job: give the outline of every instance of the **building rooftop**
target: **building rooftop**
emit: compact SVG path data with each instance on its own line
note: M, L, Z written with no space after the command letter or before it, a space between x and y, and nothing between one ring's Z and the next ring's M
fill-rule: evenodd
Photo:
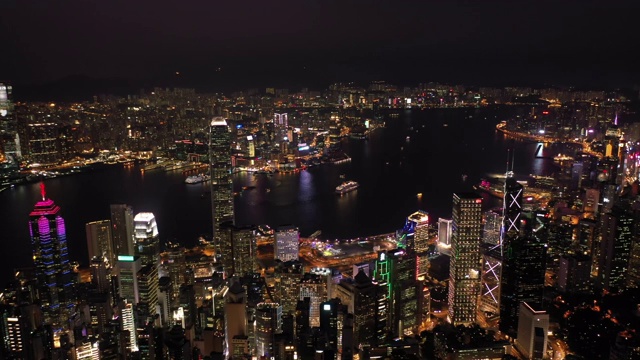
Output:
M214 117L211 122L211 126L228 126L227 122L226 121L223 117Z

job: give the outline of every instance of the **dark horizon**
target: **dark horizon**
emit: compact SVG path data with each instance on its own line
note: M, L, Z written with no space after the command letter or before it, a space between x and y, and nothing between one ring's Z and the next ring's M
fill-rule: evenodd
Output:
M276 4L251 0L239 3L195 1L185 4L166 0L129 2L116 0L107 2L73 0L62 2L29 2L7 0L0 3L0 34L5 40L0 61L0 79L14 83L16 99L43 99L50 97L86 97L116 89L136 92L141 87L192 87L204 92L229 91L270 86L324 88L333 82L385 80L405 87L432 81L444 83L495 86L575 86L583 88L608 89L633 86L640 83L639 58L634 48L640 41L640 33L634 27L637 4L631 1L511 1L497 0L489 2L410 0L372 2L367 4L339 1L283 1ZM181 72L181 79L175 79L175 72Z

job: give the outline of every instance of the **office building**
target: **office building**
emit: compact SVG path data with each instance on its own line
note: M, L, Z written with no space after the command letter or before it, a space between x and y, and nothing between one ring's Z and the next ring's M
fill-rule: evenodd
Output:
M255 348L257 357L275 357L277 353L276 335L281 332L281 325L282 307L276 303L261 303L257 305L255 312L255 339L256 343Z
M100 360L101 358L100 356L99 345L97 341L82 341L74 348L76 356L75 359L80 360Z
M535 232L537 224L537 216L531 212L523 212L521 216L522 222L522 228L518 236L509 238L503 245L503 259L500 297L500 331L514 336L518 328L518 313L521 303L542 304L545 279L547 248L547 244L538 236L540 232Z
M453 219L451 245L452 255L450 259L450 271L448 300L449 304L449 318L454 325L474 323L476 319L477 300L480 283L480 270L479 266L480 256L480 245L482 233L482 198L474 193L455 193L453 197Z
M35 208L30 214L29 226L35 270L35 274L39 298L46 323L53 325L61 325L66 319L69 312L73 310L74 303L73 292L74 275L69 263L65 223L59 207L50 199L46 198L45 186L41 182L41 193L42 199L35 204Z
M134 220L133 211L130 206L123 204L110 204L113 246L112 247L115 253L115 258L119 255L128 255L132 256L135 255L134 242Z
M216 117L212 119L210 126L209 156L210 166L212 211L214 242L218 242L218 231L222 223L229 221L234 222L233 197L232 169L231 154L231 131L225 119L221 117Z
M244 289L238 281L234 281L230 287L226 295L224 312L225 318L225 341L227 348L226 353L231 357L235 359L241 358L237 355L245 356L247 353L247 348L241 345L241 350L236 348L237 342L233 340L247 337L247 320L246 293Z
M420 210L407 217L407 224L411 224L410 228L412 231L412 236L410 236L411 242L408 247L410 251L415 254L416 259L415 278L424 278L427 274L429 266L428 252L429 244L429 218L428 213Z
M157 312L158 299L159 293L159 283L158 270L157 265L149 264L144 266L138 271L137 276L138 290L139 294L138 303L136 304L139 323L139 325L148 322L153 322L153 320L147 321L154 318Z
M437 249L440 254L450 255L451 245L452 220L448 219L438 218L438 232Z
M104 258L93 257L90 262L91 274L91 282L95 285L98 292L105 293L109 293L111 286L111 278L110 273L106 266Z
M418 315L419 291L419 287L415 277L415 269L416 259L413 255L402 249L387 251L379 251L376 263L375 278L380 285L385 285L389 311L388 322L388 329L394 337L402 337L413 334L417 330L419 314Z
M129 303L123 303L121 306L121 326L122 330L128 334L129 341L128 343L127 350L130 352L138 352L137 341L137 327L135 322L134 309L133 304Z
M288 113L274 113L274 118L273 122L276 139L275 140L279 142L282 141L289 141L293 140L288 137Z
M328 294L327 283L326 279L319 275L309 273L305 273L298 285L299 291L299 300L303 300L305 298L310 298L309 323L311 327L320 327L320 304L327 300Z
M16 115L14 112L14 106L12 100L13 87L9 84L0 81L0 162L7 161L17 165L22 156L21 147Z
M61 159L59 149L59 128L58 124L49 122L38 123L28 124L27 128L28 138L28 147L29 159L31 162L43 165L53 165L58 163Z
M280 260L284 262L294 260L298 260L299 256L299 232L298 228L290 225L278 227L275 235L274 248L274 257L276 260Z
M236 227L230 221L221 224L218 232L219 246L223 268L228 277L235 276L242 276L258 271L256 234L254 228L250 226Z
M565 254L560 257L556 283L558 291L565 293L587 293L591 291L591 257L583 254Z
M341 303L340 299L335 298L324 302L321 305L320 324L320 332L326 339L326 345L324 348L324 359L342 359L343 350L343 330L348 312L347 311L347 306Z
M286 262L276 262L276 265L274 273L275 285L274 297L275 301L282 305L283 314L293 314L296 310L296 306L300 297L300 291L298 287L303 275L303 265L298 261L290 261Z
M517 338L516 344L521 353L528 359L547 359L547 343L548 341L547 336L549 328L549 316L544 310L540 310L538 306L523 301L519 306L519 316Z
M349 279L344 279L336 287L335 296L340 299L342 303L348 305L348 311L353 314L353 342L350 346L351 350L357 350L358 346L374 346L385 341L387 331L388 313L388 288L385 283L373 282L363 271L359 271L353 280Z
M135 242L135 254L140 257L142 265L155 264L159 262L160 247L159 234L154 214L149 212L143 212L137 214L134 218Z
M622 207L614 206L610 213L604 213L601 217L601 235L600 252L598 260L599 266L596 284L600 290L617 291L624 289L626 285L628 268L633 242L633 229L635 222L632 214Z
M111 266L116 262L116 255L113 249L113 242L111 230L112 226L110 220L102 220L88 223L85 226L89 259L93 259L95 257L102 258L106 258Z
M120 298L131 304L137 304L139 301L139 290L138 277L137 275L142 266L140 257L138 256L119 255L117 264L118 270L118 277Z

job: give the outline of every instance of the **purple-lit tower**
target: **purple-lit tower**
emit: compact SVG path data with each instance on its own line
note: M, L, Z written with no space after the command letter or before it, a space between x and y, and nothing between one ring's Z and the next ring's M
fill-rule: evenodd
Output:
M45 318L45 322L52 325L61 325L66 321L68 313L73 310L74 303L73 298L73 273L68 258L66 233L64 220L60 215L60 208L51 199L47 199L44 184L41 184L41 190L42 200L37 202L34 209L30 214L29 226L33 253L33 258L40 303Z

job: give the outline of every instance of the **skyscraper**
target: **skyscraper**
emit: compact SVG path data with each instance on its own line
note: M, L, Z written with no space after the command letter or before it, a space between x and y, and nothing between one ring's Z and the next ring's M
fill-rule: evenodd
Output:
M409 245L409 250L415 254L416 258L416 265L415 274L416 278L426 276L429 265L428 255L427 253L429 245L428 243L429 239L429 218L428 213L420 210L410 215L407 219L407 223L413 224L409 227L413 230L413 236L408 238L412 239Z
M114 266L116 259L115 253L113 250L113 243L111 231L111 220L102 220L88 223L85 226L89 259L93 259L94 257L103 258L103 257L107 259L110 265Z
M274 128L276 137L276 141L283 141L290 140L287 135L288 121L288 113L274 113Z
M281 325L282 307L276 303L261 303L257 305L255 313L255 327L256 355L259 357L268 357L276 356L277 352L275 340L276 334L281 331Z
M157 264L159 260L160 248L158 227L157 226L154 214L149 212L143 212L137 214L134 219L135 237L135 249L136 255L140 256L142 265L153 264Z
M622 290L626 286L627 274L632 245L634 220L633 215L622 207L614 206L611 212L603 214L601 218L601 229L602 239L600 245L599 263L596 284L600 290Z
M46 198L45 186L41 182L41 192L42 200L36 203L34 210L30 214L29 226L36 276L36 280L42 309L47 323L60 326L66 319L66 315L74 307L73 290L73 273L69 264L68 255L65 223L60 214L60 208L50 199Z
M141 259L137 256L120 255L118 258L118 276L120 297L131 304L136 304L139 300L139 292L138 279L137 275L141 268Z
M481 237L482 233L482 198L474 193L454 193L453 198L452 254L450 261L450 272L448 300L449 304L449 314L451 322L456 325L473 323L476 319L476 309L478 293L480 282L480 271L479 266Z
M538 225L536 215L531 212L523 212L521 216L521 225L520 235L513 237L508 237L503 246L503 259L500 298L500 331L514 336L518 328L518 311L521 303L526 302L532 305L542 303L545 278L547 245L535 230Z
M214 242L218 244L218 233L220 225L226 221L234 221L233 194L231 151L231 134L230 129L225 119L221 117L216 117L211 120L210 129L209 154L211 182L211 193Z
M13 110L12 95L12 86L8 84L0 82L0 162L5 161L9 161L17 164L18 160L22 157L20 145L20 141L18 133L16 116Z
M138 324L144 324L149 318L153 318L156 314L156 308L158 304L159 286L158 267L154 264L149 264L142 267L137 274L137 279L139 294L139 299L137 304L137 308L139 319Z
M274 248L274 258L283 261L298 260L299 254L299 233L298 228L290 225L278 227L275 235Z
M134 230L133 211L131 207L125 204L110 204L112 232L113 246L112 246L116 259L118 255L135 255L134 244Z
M309 322L311 327L320 327L320 304L324 301L326 301L328 296L327 283L323 277L319 275L309 273L305 273L299 284L299 299L302 300L306 297L310 298Z

